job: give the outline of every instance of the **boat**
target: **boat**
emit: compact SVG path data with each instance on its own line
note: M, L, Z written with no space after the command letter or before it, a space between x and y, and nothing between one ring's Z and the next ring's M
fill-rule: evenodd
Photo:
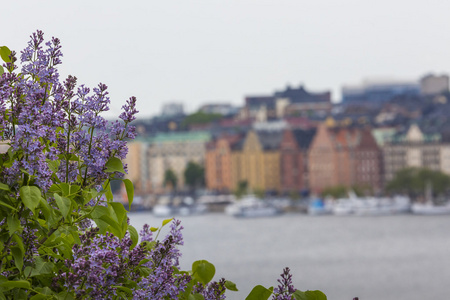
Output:
M353 200L349 198L340 198L335 201L335 202L332 207L332 214L339 216L350 215L354 213L354 207Z
M165 204L159 204L154 206L152 211L154 216L158 217L162 217L166 218L169 217L173 217L175 213L173 206Z
M444 205L435 205L433 202L433 188L432 183L428 181L426 185L425 192L425 196L426 202L424 203L414 203L411 208L413 214L422 215L445 215L450 214L450 202L448 202Z
M332 212L333 205L332 204L329 200L324 200L320 198L316 198L311 201L310 202L308 206L307 211L309 215L324 215L331 214Z
M243 198L230 205L225 208L225 213L232 216L237 217L249 218L264 217L269 217L278 215L282 213L281 209L277 208L277 207L255 197L251 195Z
M431 202L426 202L428 203L414 203L411 208L413 214L422 215L446 215L450 214L450 202L445 205L435 205Z
M406 213L411 211L410 197L397 195L393 197L358 197L353 193L349 193L349 197L338 199L334 204L332 208L333 214L338 215L357 215L361 216L370 215L376 216L377 215L388 215Z
M207 206L203 204L195 202L193 198L189 197L185 197L181 202L174 204L172 200L168 200L164 198L161 199L160 203L153 207L153 214L157 217L172 217L176 215L186 216L203 214L207 212L208 210Z

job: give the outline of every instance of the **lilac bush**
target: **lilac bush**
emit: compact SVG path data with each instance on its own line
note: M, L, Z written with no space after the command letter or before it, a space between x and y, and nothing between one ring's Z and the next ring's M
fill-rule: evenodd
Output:
M77 83L77 77L69 76L61 82L57 67L62 63L60 39L53 38L45 43L42 30L31 35L28 45L21 53L19 64L16 53L4 46L0 47L0 56L5 63L0 68L0 143L9 145L8 151L0 154L0 299L207 299L225 299L225 290L237 291L235 284L224 279L213 281L216 267L204 260L194 262L190 271L178 270L181 254L179 247L183 245L180 220L164 220L159 229L145 225L139 234L130 224L125 207L120 203L114 202L110 184L113 179L123 181L131 205L134 193L131 181L124 178L127 168L122 162L127 153L126 141L136 137L135 128L130 124L136 117L136 97L128 98L117 121L109 122L101 114L109 110L110 101L106 84L101 83L92 89ZM289 270L285 271L280 282L281 286L274 290L274 299L317 299L293 290ZM259 286L246 299L268 299L273 290ZM170 223L170 232L161 240L157 239L162 227Z

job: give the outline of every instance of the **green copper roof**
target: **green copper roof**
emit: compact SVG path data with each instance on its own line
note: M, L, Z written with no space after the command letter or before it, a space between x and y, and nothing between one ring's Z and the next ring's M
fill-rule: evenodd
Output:
M372 134L375 139L378 146L383 146L386 142L391 141L394 136L396 133L396 129L392 128L383 128L381 129L374 129L372 130Z
M147 139L146 141L150 143L154 143L175 142L190 142L188 141L197 142L206 142L210 140L212 135L208 132L198 131L195 132L184 132L162 133L155 135L157 136Z

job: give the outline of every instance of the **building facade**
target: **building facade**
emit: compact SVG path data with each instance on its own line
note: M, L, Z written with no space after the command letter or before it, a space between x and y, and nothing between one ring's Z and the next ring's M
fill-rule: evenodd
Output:
M288 129L283 132L282 140L280 146L280 172L281 190L286 193L292 191L302 191L309 190L308 151L317 129L302 130L304 129Z
M329 187L340 185L350 187L355 185L371 187L376 192L380 191L382 184L382 160L381 151L371 133L370 129L338 127L330 128L323 124L318 127L317 132L312 142L308 155L309 163L310 185L312 192L319 193Z
M205 175L206 185L208 189L228 192L236 188L232 180L232 147L237 143L242 140L242 136L234 135L236 136L223 136L206 144L205 167Z
M441 143L439 134L424 134L418 125L412 124L405 134L400 134L387 143L383 146L384 166L384 176L385 182L389 182L394 178L396 173L404 168L413 167L427 168L433 170L443 172L450 175L450 144L446 143Z
M178 181L177 186L180 188L184 187L184 171L187 165L190 161L204 165L206 143L210 141L211 137L209 133L205 132L175 132L167 134L159 134L152 138L148 139L148 143L147 158L150 183L152 190L157 193L164 191L164 175L167 170L171 170L176 174Z
M249 189L253 190L274 191L280 191L280 155L279 148L281 141L281 132L277 131L260 131L250 130L247 134L244 141L236 146L232 152L232 186L236 187L240 181L246 181Z

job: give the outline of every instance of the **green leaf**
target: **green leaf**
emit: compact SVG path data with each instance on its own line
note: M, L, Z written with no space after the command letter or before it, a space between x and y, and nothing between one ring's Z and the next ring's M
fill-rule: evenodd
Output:
M134 188L132 182L128 179L124 179L123 182L124 182L127 194L128 202L129 206L129 210L131 209L131 205L133 201L134 197Z
M100 217L100 220L106 222L109 226L110 227L106 229L115 235L121 238L123 237L124 233L122 233L122 230L120 224L115 220L109 216L108 215L104 215Z
M10 49L9 48L5 46L1 46L0 49L0 55L3 61L7 63L12 61L11 60L9 57L9 56L11 53Z
M238 291L238 290L235 283L232 282L228 280L226 280L225 285L225 287L229 290L234 291Z
M273 288L270 288L268 289L261 285L258 285L254 287L250 293L245 299L246 300L267 300L272 294Z
M52 195L54 195L55 201L64 218L67 218L68 213L69 214L71 206L71 200L65 197L61 197L59 194L55 193Z
M107 204L112 207L114 213L117 218L118 223L121 224L123 221L127 216L127 212L124 207L123 204L116 202L112 202Z
M125 173L122 162L119 158L115 157L111 157L106 164L105 163L106 168L105 172L111 173L112 172L116 172Z
M50 262L46 262L45 260L39 257L37 257L35 263L35 269L34 267L31 273L32 278L34 276L45 274L49 274L52 273L52 269L53 271L54 264Z
M299 300L306 300L308 299L305 293L306 292L299 291L301 290L297 290L293 293L294 299Z
M96 206L91 213L92 217L92 218L97 219L104 215L108 215L109 213L109 211L107 207L101 206Z
M8 229L11 235L17 230L20 228L21 228L20 220L15 215L11 214L9 216L8 214L7 221Z
M53 209L48 203L45 199L41 198L40 205L41 210L47 223L46 224L45 223L46 227L51 227L58 222L57 217L56 219L55 213L56 209Z
M156 227L150 227L150 231L153 232L155 232L160 228Z
M70 195L70 188L69 184L62 182L64 183L60 183L58 186L61 191L63 196L67 196Z
M129 230L130 237L132 241L131 249L132 249L136 246L139 241L139 236L137 231L133 226L129 225L128 226L128 232Z
M4 190L9 191L10 190L9 186L3 183L0 183L0 190Z
M205 260L201 260L194 262L192 266L193 277L204 284L206 284L210 282L214 276L215 274L215 269L214 265Z
M59 168L59 166L61 162L60 160L51 160L47 159L47 164L49 168L53 173L57 173Z
M40 202L41 196L41 192L38 187L34 186L22 186L19 191L23 204L33 212Z
M4 69L1 65L0 68L0 78L1 76L4 72Z
M24 245L23 243L23 239L16 234L15 233L12 237L12 240L16 242L17 245L21 250L23 254L25 251Z
M57 296L57 299L60 300L71 300L75 299L71 293L67 291L62 291L64 292L60 292Z
M124 286L112 286L112 287L117 289L118 290L125 292L127 295L128 296L132 296L133 291L131 289Z
M174 219L172 218L170 219L163 220L162 225L163 226L164 226L169 223Z
M113 196L111 188L111 186L110 182L108 182L104 184L103 189L104 187L105 196L107 200L113 200Z
M15 247L11 247L11 252L14 258L14 261L17 268L21 271L23 266L23 254L24 254L21 248L17 246L13 246Z
M81 188L79 185L70 185L70 195L77 194L78 192Z
M31 286L29 282L25 280L20 280L16 281L7 281L0 284L1 287L10 288L18 288L31 289Z
M1 205L8 208L13 210L16 211L17 211L17 209L8 204L3 201L5 199L0 199L0 205Z
M314 290L316 291L306 291L305 294L307 298L305 299L310 300L327 300L327 299L326 295L322 292L318 290Z

